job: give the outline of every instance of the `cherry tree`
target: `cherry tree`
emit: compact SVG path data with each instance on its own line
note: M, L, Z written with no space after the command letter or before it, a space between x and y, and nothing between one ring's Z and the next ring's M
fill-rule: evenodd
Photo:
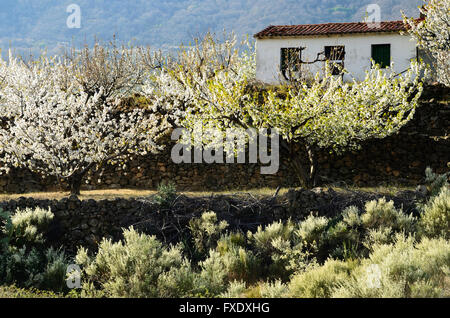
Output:
M196 47L185 50L184 55L189 57L189 65L184 65L182 59L179 66L171 72L173 85L168 85L175 96L177 90L180 96L189 97L190 101L182 122L184 126L194 131L199 124L206 129L217 129L224 131L228 128L276 128L281 138L281 149L300 183L307 188L315 186L318 166L317 155L320 150L327 150L338 154L360 148L363 142L370 139L384 138L397 132L413 117L422 89L422 84L418 75L421 69L419 62L413 61L408 71L402 74L396 74L392 67L382 71L376 64L368 71L364 80L344 83L340 76L332 76L329 69L322 78L318 73L311 82L301 82L289 86L278 88L264 87L254 82L254 73L255 65L254 52L251 48L243 54L229 48L225 49L227 45L218 43L212 44L208 38L206 45L199 43ZM224 60L216 56L227 56L230 63L211 70L207 60ZM190 65L206 65L194 69ZM204 51L209 53L198 54Z
M103 163L114 164L122 163L131 155L143 155L161 149L155 142L168 126L159 113L148 109L121 109L119 99L129 93L135 83L129 84L134 61L126 57L127 52L117 52L122 55L120 64L108 58L101 59L95 54L90 56L90 64L80 62L78 58L71 60L61 58L42 56L36 60L26 62L10 55L9 61L1 61L0 70L0 104L2 116L0 126L0 140L2 169L7 171L11 167L25 167L44 176L54 176L69 183L71 194L78 195L84 178L89 170L100 167ZM111 66L117 65L116 72L110 72ZM88 56L89 52L83 51L82 58Z
M447 86L450 86L450 0L428 0L420 9L421 14L423 15L424 19L418 21L415 19L409 19L404 15L404 21L410 25L409 32L418 43L419 47L424 50L431 53L435 60L434 64L434 68L436 72L438 81Z

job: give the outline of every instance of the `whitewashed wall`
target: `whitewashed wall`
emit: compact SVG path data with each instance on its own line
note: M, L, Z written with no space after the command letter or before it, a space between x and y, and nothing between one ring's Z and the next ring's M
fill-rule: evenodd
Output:
M416 46L414 41L408 36L395 33L376 33L374 34L359 34L323 36L299 37L291 37L260 39L256 39L257 65L257 69L256 73L257 79L266 83L276 84L280 82L280 49L290 47L306 47L302 54L303 61L312 61L316 59L317 53L324 51L324 46L344 45L346 53L345 58L345 67L355 79L364 79L365 71L370 68L371 50L371 44L391 44L391 59L395 62L394 69L397 72L401 72L408 68L411 59L416 57ZM324 62L318 62L308 66L312 73L322 72L324 67ZM344 79L348 80L352 77L345 75Z

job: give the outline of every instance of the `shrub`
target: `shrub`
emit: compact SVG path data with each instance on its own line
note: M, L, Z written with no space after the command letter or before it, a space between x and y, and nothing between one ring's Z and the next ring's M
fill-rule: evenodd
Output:
M158 289L158 297L169 298L174 298L188 296L193 296L195 289L195 282L198 275L193 272L189 263L185 258L180 267L171 267L168 271L164 272L159 275L157 283Z
M206 260L199 263L201 270L199 277L196 282L196 288L200 295L207 296L211 296L218 295L225 292L227 288L226 282L227 272L225 264L219 252L215 250L210 250L209 256Z
M251 241L255 248L259 253L269 255L272 249L272 242L277 239L281 239L287 241L291 240L295 229L295 225L290 221L285 223L278 221L264 227L260 225L255 233L248 232L247 238Z
M325 231L328 225L329 221L326 217L318 217L311 214L309 217L299 224L299 227L296 233L298 237L300 237L303 241L307 243L311 246L321 246L323 242Z
M51 211L38 208L32 209L28 208L23 210L18 209L13 215L2 211L0 216L2 220L2 231L3 235L0 247L0 283L11 284L15 284L20 287L30 288L34 287L58 292L67 291L65 283L66 269L68 264L68 260L63 251L51 248L46 249L42 246L45 241L44 236L53 218Z
M11 216L9 212L4 211L0 208L0 251L6 251L8 248L13 230Z
M11 243L17 246L21 246L24 244L41 244L45 241L44 237L54 216L50 209L46 210L38 207L33 209L29 208L22 209L17 209L15 213L11 217L12 226L10 235L11 239Z
M420 219L419 223L422 234L423 234L429 237L442 237L450 240L450 190L448 186L443 187L438 195L430 199L430 200L426 205Z
M158 187L157 191L159 192L155 195L154 200L157 204L164 208L166 208L170 206L176 198L177 194L177 192L175 184L171 182L167 182L169 183L161 183Z
M83 286L87 294L95 293L95 289L103 290L105 295L113 297L155 297L173 295L174 289L180 296L190 291L193 279L192 275L186 275L190 270L190 264L183 258L180 246L174 246L167 248L153 236L138 233L133 228L124 231L124 241L115 243L105 239L99 244L98 252L92 259L83 247L78 252L76 258L77 263L83 266L83 273L86 280ZM168 292L159 286L171 286L172 290Z
M204 212L200 218L195 218L189 221L189 227L196 251L203 254L211 249L215 248L217 241L220 237L224 230L228 227L228 223L225 221L218 222L217 215L213 212Z
M242 298L242 295L245 293L246 289L246 283L241 281L232 281L229 285L227 291L226 291L219 296L222 298Z
M60 292L67 290L65 283L66 269L68 264L68 260L62 251L51 249L47 249L42 252L35 248L28 250L25 247L19 248L12 247L0 256L0 283L9 284L15 284L20 287L30 288L33 287Z
M261 269L265 276L276 278L287 279L292 271L289 267L290 265L290 256L294 245L297 245L294 234L295 230L295 225L290 221L285 223L278 221L264 227L264 228L260 225L255 233L248 232L247 236L250 244L263 268Z
M392 228L388 227L382 227L384 228L374 229L369 229L366 234L363 244L369 251L373 248L371 247L381 244L388 244L392 242L394 234Z
M443 187L447 187L448 185L448 173L444 174L435 174L430 167L427 167L425 171L425 175L426 175L425 181L427 185L428 192L429 192L431 197L438 195Z
M43 271L43 279L40 285L39 283L39 288L46 290L50 290L58 292L62 292L67 291L66 278L69 261L64 252L65 251L50 248L45 251L45 267Z
M432 239L424 238L419 244L411 237L407 238L403 235L397 234L394 244L383 244L374 246L373 251L368 259L363 260L360 267L352 273L352 278L341 282L339 287L333 291L333 297L450 297L448 279L450 259L450 242L441 239Z
M232 243L232 238L228 237L224 237L218 243L217 250L210 250L209 257L204 261L199 263L201 268L199 286L201 291L206 292L210 294L215 295L225 292L228 284L234 281L240 281L248 283L254 282L261 276L260 261L255 256L252 251L248 250L241 246Z
M329 251L325 251L325 257L331 256L335 258L343 259L356 258L359 254L361 239L361 221L358 208L354 206L350 206L342 212L342 220L337 222L337 223L329 228L326 234L326 240L329 246Z
M392 201L387 202L385 198L371 201L365 204L365 212L361 216L362 225L367 229L390 228L396 231L400 231L413 232L416 220L413 216L404 214L402 210L397 210L394 206L394 202Z
M324 265L294 276L289 284L289 297L312 298L327 298L331 296L334 288L350 278L350 272L354 266L352 263L335 260L326 260Z
M279 280L275 280L277 281L260 284L259 291L260 289L260 296L263 298L285 298L288 291L288 287Z

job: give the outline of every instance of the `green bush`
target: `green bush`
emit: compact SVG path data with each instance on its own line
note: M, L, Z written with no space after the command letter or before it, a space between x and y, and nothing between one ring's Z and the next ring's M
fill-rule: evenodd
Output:
M15 284L20 287L30 288L32 287L59 292L67 290L65 281L66 275L66 269L69 262L65 255L62 251L56 250L51 248L40 251L34 247L28 251L25 247L21 248L11 247L0 256L0 283L5 284Z
M38 207L33 209L29 208L21 209L17 209L13 214L0 210L0 228L1 232L0 239L0 248L5 248L10 245L21 247L24 245L29 246L38 244L42 244L45 240L44 238L49 226L52 221L54 216L52 212Z
M2 210L1 208L0 211L0 251L2 252L7 250L10 243L11 238L13 231L13 227L10 213Z
M199 279L197 282L199 291L211 295L217 295L226 292L227 286L234 281L239 281L249 283L255 282L260 276L261 271L259 267L260 263L253 253L243 247L232 243L232 238L226 237L218 241L218 246L216 250L210 250L209 257L204 261L199 263L201 270Z
M446 239L450 239L450 188L446 186L442 187L440 193L436 196L431 198L429 202L426 205L419 221L421 232L425 235L429 237L442 237Z
M200 218L195 218L189 221L189 227L196 251L200 253L200 254L204 254L211 249L215 248L218 240L223 232L228 226L228 223L225 221L218 222L217 215L213 212L204 212Z
M383 244L374 246L369 258L362 260L361 265L352 272L352 278L341 282L331 295L335 297L435 297L450 297L450 283L448 279L450 271L450 242L443 239L432 239L424 238L419 244L411 237L407 238L403 235L397 234L394 244Z
M32 209L27 208L23 210L18 209L14 214L7 213L2 211L0 216L2 220L2 245L0 245L0 283L5 284L14 284L20 287L50 290L58 292L67 291L65 282L66 270L68 264L68 260L63 251L42 247L45 240L44 236L53 218L53 215L50 210L45 210L40 208Z
M259 288L260 292L260 296L263 298L285 298L288 292L288 288L287 285L283 283L279 280L277 280L273 282L268 282L260 284Z
M247 236L249 243L261 265L261 271L266 277L287 279L292 272L290 268L290 258L293 246L300 242L295 241L295 225L290 221L285 223L278 221L264 227L259 226L255 233L248 232Z
M124 231L124 241L115 243L105 239L99 244L98 252L94 257L90 257L85 249L81 247L76 256L76 262L83 267L84 288L87 294L96 295L96 289L102 290L105 295L112 297L163 297L174 296L175 291L179 296L191 291L194 278L190 273L190 264L182 255L180 246L165 247L155 237L137 233L133 228Z
M171 182L167 182L169 183L161 183L158 187L157 191L159 192L155 195L154 200L157 204L164 208L166 208L170 206L176 198L177 194L177 192L175 184Z
M301 238L301 240L305 242L311 246L316 246L317 248L323 245L326 231L329 221L326 217L319 217L311 215L300 223L297 232L296 231L297 236Z
M11 217L12 227L12 233L10 233L11 239L11 243L17 246L21 246L24 244L41 244L45 241L44 237L54 216L50 209L46 210L38 207L33 209L29 208L22 209L17 209Z
M348 262L344 262L336 260L327 260L323 266L317 267L303 273L295 275L289 284L289 297L310 298L326 298L331 297L334 289L342 283L349 279L351 270L354 268L354 264Z
M427 167L425 171L425 175L426 175L425 181L427 185L427 189L430 194L431 197L435 196L439 194L442 188L447 187L448 187L448 177L449 173L443 174L435 174L430 167Z
M358 208L354 206L350 206L342 212L342 219L328 229L326 233L327 250L324 251L324 257L332 257L342 259L347 259L356 258L361 254L360 250L361 248L362 224Z
M319 297L449 297L450 256L449 245L449 187L443 187L439 195L432 197L424 207L420 219L406 214L384 198L367 202L362 211L352 205L333 218L329 218L311 215L299 223L277 221L265 226L259 226L255 232L225 232L228 225L225 221L219 222L214 212L207 212L189 222L191 244L195 251L187 250L192 259L185 258L181 245L165 246L154 237L137 233L132 229L124 231L124 241L116 243L106 240L102 241L96 254L92 257L83 249L78 250L77 261L83 268L83 295L93 297ZM56 265L49 272L62 273L61 268Z
M227 291L226 291L219 296L222 298L242 298L244 293L246 292L246 283L241 281L234 281L229 284Z
M363 244L369 252L371 250L373 246L375 246L379 244L388 244L392 242L393 241L394 233L391 227L383 227L381 228L375 229L369 229L366 234Z
M371 201L365 204L365 212L361 216L362 225L368 229L390 228L396 231L414 232L415 226L416 219L411 215L404 214L402 210L397 210L394 206L394 202L392 201L387 202L385 198Z

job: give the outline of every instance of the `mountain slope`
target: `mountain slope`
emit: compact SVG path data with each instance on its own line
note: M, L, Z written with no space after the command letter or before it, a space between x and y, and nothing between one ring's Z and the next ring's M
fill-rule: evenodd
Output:
M234 30L238 35L253 34L270 24L293 24L356 21L362 21L366 6L370 3L380 4L383 21L401 18L400 10L404 10L410 16L418 16L417 8L423 0L243 0L135 0L131 1L107 0L72 0L68 1L42 0L2 0L0 10L0 48L5 49L12 47L22 51L28 48L49 48L50 52L60 45L66 45L71 42L78 44L91 41L96 36L101 39L110 40L115 33L120 41L125 42L132 41L136 44L151 45L155 47L170 48L189 41L192 37L201 35L208 31L218 32ZM82 14L80 29L68 29L65 23L69 15L66 11L67 6L73 2L80 6Z

